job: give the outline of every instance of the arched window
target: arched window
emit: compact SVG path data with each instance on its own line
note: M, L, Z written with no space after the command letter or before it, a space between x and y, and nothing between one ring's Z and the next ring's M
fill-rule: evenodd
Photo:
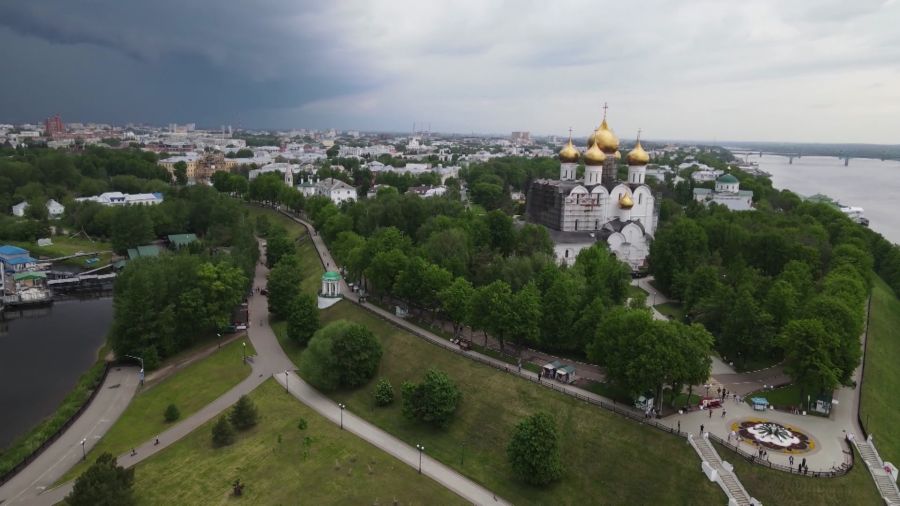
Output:
M565 252L565 258L568 258L569 256L569 249L566 249Z
M642 198L643 194L641 193L639 193L638 196L639 197L638 200L638 204L641 204L642 202Z

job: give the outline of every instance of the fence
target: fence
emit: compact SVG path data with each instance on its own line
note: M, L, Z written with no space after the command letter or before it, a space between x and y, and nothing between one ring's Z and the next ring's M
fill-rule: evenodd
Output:
M748 451L742 447L740 441L734 442L726 441L714 434L708 433L710 439L724 447L736 453L751 464L755 464L772 469L794 474L816 478L826 478L837 477L845 475L851 470L854 464L854 458L852 448L843 452L844 459L840 466L836 467L829 471L825 471L799 472L798 468L774 463L760 458L753 452Z
M110 369L114 365L108 361L105 366L104 371L97 384L90 394L88 398L74 414L67 419L65 423L61 426L37 448L34 450L19 463L0 477L0 485L2 485L11 479L19 472L36 459L70 427L90 405L103 385Z
M865 364L868 340L868 333L870 321L872 297L870 292L867 303L865 328L864 332L863 353L860 367L859 382L858 388L861 394L863 385L865 368ZM857 405L857 413L856 413L858 424L863 434L863 439L868 439L868 424L864 424L861 415L861 408L862 404L860 401Z
M550 380L541 381L540 376L533 377L520 371L519 367L506 364L479 354L465 351L447 341L424 334L414 325L404 325L384 315L388 311L368 303L361 303L357 300L345 298L349 301L359 306L392 325L444 349L499 370L541 385L563 394L631 419L637 422L670 434L686 437L688 433L661 423L655 419L649 418L641 411L615 404L611 404L591 396L580 393ZM794 474L800 474L789 467L761 460L751 453L746 451L737 444L731 444L712 434L708 434L710 438L736 453L750 463ZM844 452L844 461L839 468L829 471L820 471L805 473L808 477L836 477L845 475L854 465L853 448ZM283 214L295 219L300 218L282 210ZM311 232L311 227L301 221L299 222Z

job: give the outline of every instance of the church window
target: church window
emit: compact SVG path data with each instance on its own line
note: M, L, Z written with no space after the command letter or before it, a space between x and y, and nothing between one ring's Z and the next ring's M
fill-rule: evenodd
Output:
M642 202L642 195L644 194L640 193L638 195L639 199L638 197L638 204L641 204Z

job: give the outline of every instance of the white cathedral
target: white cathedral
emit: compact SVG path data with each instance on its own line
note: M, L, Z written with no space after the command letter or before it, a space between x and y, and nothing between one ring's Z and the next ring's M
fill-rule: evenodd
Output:
M649 252L649 245L656 227L658 214L650 188L645 184L646 166L649 162L649 154L642 148L639 137L634 147L626 156L628 171L627 181L619 181L617 176L618 162L621 158L618 139L608 125L604 114L601 124L588 138L587 149L582 155L572 142L571 134L568 142L559 153L561 164L559 180L538 179L532 182L527 195L526 213L529 220L547 227L554 242L557 260L562 263L571 264L580 250L602 240L618 258L636 270L644 266ZM579 179L576 175L578 164L583 158L585 166L584 177Z

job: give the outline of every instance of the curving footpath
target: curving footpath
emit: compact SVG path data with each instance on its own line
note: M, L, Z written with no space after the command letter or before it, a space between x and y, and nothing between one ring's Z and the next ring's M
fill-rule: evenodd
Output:
M247 333L258 354L248 359L252 367L250 376L233 388L191 416L159 435L160 444L156 445L154 440L150 440L135 448L136 454L126 453L117 457L118 463L126 468L131 467L165 449L221 413L235 403L239 397L252 391L270 377L275 377L283 386L287 371L290 392L300 401L335 423L339 422L340 410L335 403L311 387L293 373L294 365L285 353L268 323L268 305L265 296L254 294L250 300L250 327ZM422 472L471 502L482 505L507 503L486 489L468 479L452 469L426 456L422 461ZM344 425L346 429L411 466L418 467L418 451L414 448L350 413L344 412ZM22 497L20 503L51 506L61 501L72 489L75 482L71 481L51 490ZM254 286L264 286L268 273L268 268L259 263L255 273ZM60 466L61 470L51 483L75 464L76 460L65 466Z
M84 451L89 451L108 430L126 408L135 394L139 384L139 367L120 366L110 369L99 391L90 404L72 425L53 443L25 468L0 487L0 505L33 503L35 498L81 460ZM81 443L85 439L84 450Z

